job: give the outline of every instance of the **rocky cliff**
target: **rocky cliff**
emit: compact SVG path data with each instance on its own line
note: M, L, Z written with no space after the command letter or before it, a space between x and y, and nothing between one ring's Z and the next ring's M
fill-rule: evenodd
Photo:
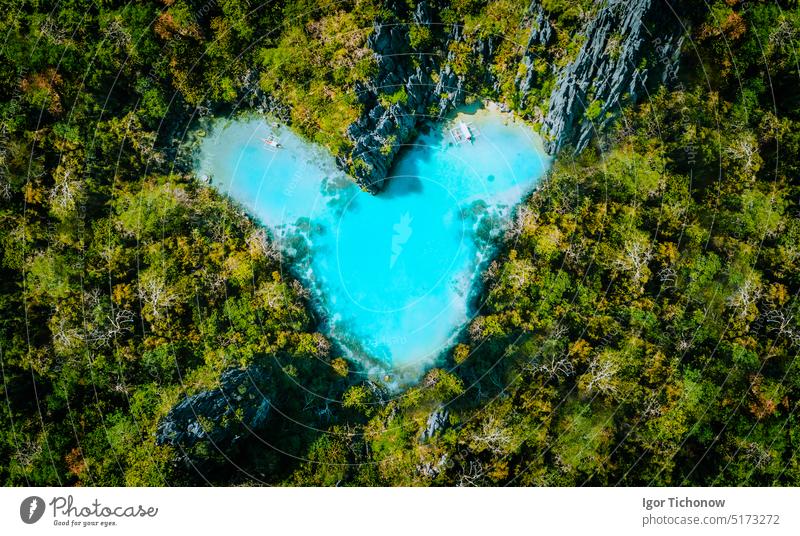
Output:
M220 386L215 389L207 390L186 398L174 406L160 422L157 431L156 438L157 444L167 444L188 448L203 440L207 440L218 446L229 446L248 434L255 432L267 422L271 406L269 398L265 392L270 383L270 378L264 370L256 366L252 366L245 369L232 369L223 373L220 378Z
M577 56L559 75L543 125L547 151L553 154L565 146L572 146L577 153L585 148L596 131L602 130L615 118L623 106L636 102L659 85L675 78L678 66L678 58L683 38L681 25L667 0L608 0L583 32L584 42Z
M376 57L379 71L372 81L357 88L363 114L347 129L354 148L339 161L366 190L376 192L382 189L390 167L401 146L415 136L417 124L426 119L439 119L464 101L468 92L489 89L489 93L499 94L499 84L493 64L498 37L464 36L462 25L453 25L443 29L436 16L441 6L429 0L421 0L411 12L405 13L405 3L390 1L390 8L399 15L397 20L410 20L412 24L432 28L438 37L435 54L415 52L409 44L409 25L401 22L376 23L368 42ZM599 7L596 15L576 38L584 40L577 56L559 71L554 69L546 76L555 76L557 80L543 124L546 148L552 155L567 145L579 151L586 147L595 132L604 128L616 117L622 106L635 102L659 85L675 76L682 39L681 26L666 0L608 0ZM547 48L554 44L556 33L540 0L532 0L522 24L530 33L526 44L519 54L521 68L514 81L523 105L528 92L542 82L533 65L536 55L548 55ZM486 75L473 83L483 87L469 87L464 75L457 75L453 67L454 57L450 45L456 42L468 43L476 63ZM553 57L543 57L552 64Z
M414 137L418 123L426 118L439 118L454 105L463 103L463 83L445 66L438 81L434 83L434 73L439 70L441 62L436 56L413 51L410 45L408 24L395 23L376 23L367 43L376 56L378 74L370 83L357 86L357 95L364 110L359 119L348 127L348 135L354 145L350 154L340 159L340 164L349 167L349 171L364 188L373 192L381 190L392 162L402 145ZM429 28L434 24L433 11L427 0L421 0L409 15L414 25ZM390 6L399 15L404 9L404 3Z
M529 7L526 19L526 24L530 29L529 37L522 55L522 63L524 67L522 73L517 76L516 82L518 90L524 95L536 86L538 81L533 63L536 56L555 39L555 32L544 9L541 5L539 0L534 0Z

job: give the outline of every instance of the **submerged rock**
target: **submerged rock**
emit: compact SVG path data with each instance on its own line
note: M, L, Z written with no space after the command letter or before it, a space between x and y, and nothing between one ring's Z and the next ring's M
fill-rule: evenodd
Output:
M263 369L254 365L244 369L232 369L223 373L220 378L220 386L215 389L207 390L186 398L174 406L159 424L156 436L157 443L186 447L190 447L203 440L208 440L217 445L231 445L245 435L262 427L266 422L270 414L270 401L264 392L269 383L269 377Z

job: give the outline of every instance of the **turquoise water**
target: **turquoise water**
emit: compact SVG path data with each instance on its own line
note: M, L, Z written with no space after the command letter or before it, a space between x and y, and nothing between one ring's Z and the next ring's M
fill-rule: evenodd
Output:
M287 128L255 118L217 123L201 146L198 173L210 177L214 186L243 205L267 227L280 245L287 263L313 292L327 331L353 359L360 361L371 374L390 375L393 381L412 381L450 345L455 334L469 321L469 297L474 291L481 271L512 210L535 186L550 164L537 135L526 125L497 110L487 109L458 114L453 120L422 135L397 159L385 192L375 195L364 192L338 170L333 159L324 149L304 141ZM450 130L459 120L468 123L477 136L471 143L454 143ZM267 148L261 140L271 135L281 141L281 149Z

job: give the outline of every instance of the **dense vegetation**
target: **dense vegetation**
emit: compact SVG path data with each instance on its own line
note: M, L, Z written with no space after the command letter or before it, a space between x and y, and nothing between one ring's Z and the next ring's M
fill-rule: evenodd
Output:
M718 1L692 18L681 80L623 115L616 127L578 157L563 153L542 188L518 211L499 258L487 270L477 316L441 367L395 398L358 373L319 332L304 289L285 272L267 236L235 206L198 181L176 143L196 115L230 111L257 89L287 106L295 128L338 152L348 144L343 129L360 112L353 85L369 78L375 65L365 45L373 19L391 20L393 13L377 1L252 3L241 1L92 2L2 2L0 176L2 259L0 279L0 366L3 380L0 416L0 479L5 485L205 483L527 485L633 484L794 485L800 484L800 372L796 358L800 344L800 165L800 99L797 88L800 11L796 2ZM271 370L274 414L266 430L224 452L204 443L184 452L154 443L156 424L181 396L214 386L222 370L256 363ZM460 0L440 6L443 22L463 22L466 34L507 36L494 64L502 83L495 93L480 89L482 65L465 46L454 45L455 68L470 76L473 91L504 101L532 118L552 87L545 76L532 99L519 99L511 83L518 69L518 30L527 2ZM566 63L593 2L543 1L557 29L557 61ZM435 35L414 27L412 45L437 49ZM443 424L428 434L431 416Z

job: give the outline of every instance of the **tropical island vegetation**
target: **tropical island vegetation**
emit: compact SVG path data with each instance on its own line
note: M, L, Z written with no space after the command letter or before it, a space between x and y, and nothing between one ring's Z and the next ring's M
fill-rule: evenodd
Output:
M470 99L491 98L535 123L541 121L560 69L578 55L584 29L602 3L555 0L534 2L547 16L554 37L528 50L530 0L457 0L426 3L437 23L417 23L420 2L364 0L338 2L218 0L4 2L0 51L0 237L2 244L0 288L0 480L6 485L800 485L800 300L800 95L797 91L800 8L796 1L714 0L707 8L675 2L686 32L677 79L623 108L580 154L564 146L542 187L518 208L497 257L486 270L476 316L438 367L399 394L362 375L319 330L319 320L305 288L280 266L280 255L260 225L194 174L186 137L205 117L261 107L288 120L296 131L328 147L351 170L359 167L348 128L363 112L362 91L381 69L369 45L377 22L405 27L411 51L443 57ZM257 365L272 412L258 431L242 427L242 407L205 427L225 429L219 441L157 442L160 423L184 397L221 390L224 373ZM377 89L383 109L409 101L405 88ZM594 100L584 110L589 121L605 121L604 103ZM522 71L537 73L529 89L518 89ZM604 54L618 55L621 36L611 36ZM494 42L490 63L479 51ZM487 87L487 69L498 83Z

